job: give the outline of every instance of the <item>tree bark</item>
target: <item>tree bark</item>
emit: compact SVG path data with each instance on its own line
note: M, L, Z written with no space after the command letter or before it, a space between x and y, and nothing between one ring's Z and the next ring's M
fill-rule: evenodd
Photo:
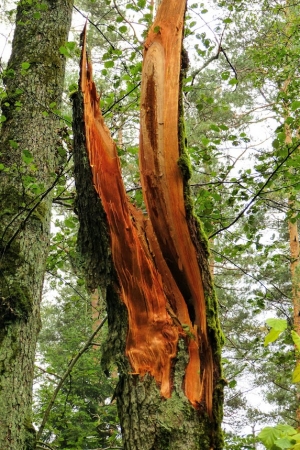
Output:
M288 217L289 244L290 250L290 267L292 287L292 299L293 313L294 331L300 335L300 289L299 266L299 261L300 251L299 240L298 225L295 212L296 206L295 198L291 194L288 199L289 214ZM285 143L287 146L292 144L292 131L289 125L286 122L284 126L285 134ZM300 407L298 406L296 410L296 414L297 428L300 429ZM288 78L283 85L282 91L286 94L291 80ZM296 346L295 348L297 356L296 359L296 366L299 366L300 360ZM297 385L297 400L299 405L300 395L300 390ZM289 115L289 111L286 107L284 113L286 119Z
M4 121L2 125L0 140L1 151L0 194L1 209L0 214L0 448L10 450L31 449L35 448L35 433L31 419L33 372L37 336L40 328L40 305L46 259L48 251L50 216L52 198L51 189L56 177L55 171L57 160L56 152L60 122L56 115L51 113L51 107L59 108L62 94L65 64L64 56L60 55L59 49L66 41L70 25L72 6L72 0L46 0L41 3L20 1L17 9L16 26L12 47L12 52L5 75L6 95L1 104Z
M300 337L300 286L299 263L300 248L299 243L299 237L297 220L292 217L288 220L289 239L290 249L290 256L291 260L290 265L291 276L292 286L292 304L293 308L294 330ZM298 406L296 410L296 414L297 428L300 429L300 407ZM290 213L294 211L295 206L295 202L293 200L289 200L289 205ZM300 365L299 353L296 347L296 366ZM297 385L297 399L299 405L300 395L300 390Z
M116 147L104 123L99 106L99 100L92 77L92 67L87 59L84 34L79 92L74 97L74 155L80 229L78 243L90 288L105 287L108 313L109 333L104 363L108 368L111 357L118 363L120 379L116 393L125 450L191 449L216 450L222 448L221 422L223 381L221 377L220 350L222 339L217 314L217 305L209 270L207 241L200 224L194 215L187 182L190 174L188 158L186 154L180 90L181 79L184 74L182 43L184 16L186 4L184 0L163 0L145 44L141 96L141 118L140 161L143 190L149 218L130 204L124 188Z

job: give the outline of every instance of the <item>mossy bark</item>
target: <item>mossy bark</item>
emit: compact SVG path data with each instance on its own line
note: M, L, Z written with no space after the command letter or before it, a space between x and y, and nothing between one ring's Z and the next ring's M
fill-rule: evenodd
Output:
M59 119L51 113L51 104L56 104L56 108L60 107L63 85L65 62L58 49L67 39L71 19L72 7L72 0L47 0L31 2L20 1L17 8L16 27L12 47L12 52L4 78L6 89L6 95L1 104L2 114L6 119L2 124L0 139L1 152L0 157L1 166L0 179L0 279L0 448L8 450L35 449L35 432L31 422L33 371L37 336L40 328L40 305L44 274L49 242L50 215L52 199L51 191L41 200L43 193L50 189L55 179L57 135L60 125ZM35 190L39 189L39 197Z

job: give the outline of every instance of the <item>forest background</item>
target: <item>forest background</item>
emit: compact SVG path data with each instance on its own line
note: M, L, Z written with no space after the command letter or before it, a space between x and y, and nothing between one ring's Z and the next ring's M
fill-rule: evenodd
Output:
M219 302L222 325L226 340L223 362L227 382L224 421L227 449L261 449L257 435L266 425L285 424L296 429L299 425L296 414L299 397L296 381L300 382L299 373L294 371L297 360L292 333L299 311L298 266L299 250L292 245L298 241L297 223L299 216L298 192L300 188L299 167L299 42L300 27L299 4L291 1L228 1L199 3L190 1L187 9L184 44L189 56L189 69L183 90L187 139L193 174L190 183L197 213L203 223L211 245L211 265ZM55 114L61 118L60 142L57 149L64 172L55 188L51 247L48 259L42 315L43 326L40 334L36 360L35 423L40 432L41 448L76 449L122 448L114 395L117 373L113 369L109 378L104 374L99 364L102 342L106 334L105 312L100 293L88 294L83 276L76 264L76 238L78 229L72 164L71 95L77 88L79 56L79 36L86 18L89 23L88 40L104 117L117 143L127 192L138 207L143 208L138 166L139 93L143 39L153 19L155 3L142 0L132 1L76 1L71 39L59 50L68 60L63 109L57 110L55 104L45 108L45 114ZM2 43L1 72L5 71L6 56L13 33L16 5L3 1L0 11ZM267 448L297 448L296 441L286 440L287 428L271 428L261 438ZM41 186L28 176L28 188L38 196ZM32 159L29 151L23 161L30 166Z

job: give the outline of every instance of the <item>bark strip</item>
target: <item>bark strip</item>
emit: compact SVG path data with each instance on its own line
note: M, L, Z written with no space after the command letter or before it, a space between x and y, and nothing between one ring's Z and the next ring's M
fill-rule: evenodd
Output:
M93 80L91 64L86 60L86 43L84 38L81 67L81 90L84 96L84 116L86 144L93 176L93 183L103 205L108 221L113 261L120 283L120 294L128 310L129 329L127 338L126 351L134 372L143 375L149 371L161 385L161 395L169 397L171 392L170 382L171 360L175 357L178 338L178 330L167 311L166 304L166 297L161 276L154 265L151 254L147 246L146 239L141 236L138 230L143 228L143 218L130 204L126 194L122 179L120 166L115 143L112 139L108 130L104 123L99 106L99 100Z

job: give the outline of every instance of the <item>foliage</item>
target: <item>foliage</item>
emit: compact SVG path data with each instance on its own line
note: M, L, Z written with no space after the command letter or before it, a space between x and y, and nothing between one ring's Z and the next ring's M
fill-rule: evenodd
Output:
M288 425L279 424L273 427L266 427L262 429L258 436L259 440L264 444L266 448L271 450L284 449L289 449L300 450L300 435L299 431ZM278 319L268 319L266 322L271 328L265 340L265 345L275 341L287 328L287 324L286 320ZM290 333L297 351L300 352L300 336L292 329ZM293 384L294 383L300 382L299 368L299 364L297 364L292 377Z
M297 430L292 427L288 425L278 425L274 427L266 427L259 433L258 437L268 450L288 449L299 450L300 446L300 435Z
M42 442L49 443L53 448L62 449L89 449L110 446L119 442L119 433L116 406L111 400L115 387L116 379L107 378L100 367L101 347L103 336L99 335L97 342L89 351L82 355L60 391L52 409L42 436ZM35 410L35 423L40 422L57 382L67 369L69 364L92 332L93 324L90 300L82 288L76 287L80 295L69 287L64 287L54 301L48 301L43 310L43 328L39 338L38 357L36 372L36 381L38 385L36 393Z

